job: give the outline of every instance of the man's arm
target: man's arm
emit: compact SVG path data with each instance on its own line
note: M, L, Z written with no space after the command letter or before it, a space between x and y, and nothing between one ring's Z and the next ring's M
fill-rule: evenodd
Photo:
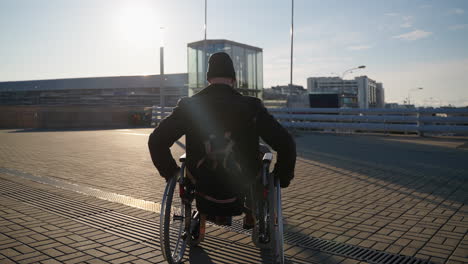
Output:
M174 176L175 172L179 171L179 168L171 153L170 148L181 136L185 134L185 130L182 106L183 99L180 99L176 107L170 115L161 121L150 136L149 138L148 145L153 163L158 170L161 176L167 179Z
M296 146L292 137L284 127L271 115L268 112L261 102L259 102L259 111L257 115L257 124L258 130L262 139L277 152L277 161L274 168L274 173L280 178L281 187L287 187L294 176L294 171L296 159Z

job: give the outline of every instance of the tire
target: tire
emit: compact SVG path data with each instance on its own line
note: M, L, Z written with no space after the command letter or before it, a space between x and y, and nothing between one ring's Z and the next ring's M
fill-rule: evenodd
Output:
M279 179L274 179L272 174L269 181L269 204L272 211L271 218L269 222L269 226L271 237L271 247L272 253L275 263L284 264L284 237L282 212L281 201L281 191Z
M260 202L255 205L255 209L259 211L256 213L256 221L252 231L252 240L254 244L257 248L264 249L272 248L270 242L262 241L260 234L261 234L268 239L269 239L269 235L265 233L268 232L268 220L264 218L267 217L267 213L263 210L267 210L266 205L267 207L266 203L262 203Z
M180 179L183 179L184 166L181 167L181 176L172 178L167 182L161 206L160 223L160 245L164 257L169 264L176 264L181 263L182 259L183 259L187 243L191 238L185 234L186 226L190 224L191 215L186 216L186 212L192 210L187 207L191 207L191 205L183 201L179 194L181 184L179 184Z
M271 249L271 238L270 229L269 225L270 205L268 201L268 197L265 198L263 195L264 189L268 186L264 186L263 183L259 183L259 185L253 187L252 192L253 202L252 209L254 213L255 217L255 222L254 227L252 231L252 240L254 244L257 248L264 249ZM268 179L269 171L269 164L264 164L262 171L262 178Z

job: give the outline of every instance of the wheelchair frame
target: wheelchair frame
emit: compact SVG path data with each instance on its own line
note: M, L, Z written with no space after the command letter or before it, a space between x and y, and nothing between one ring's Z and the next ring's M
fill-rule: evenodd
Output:
M194 246L198 245L204 238L204 230L200 234L200 228L204 229L205 227L199 225L204 223L200 218L200 214L196 209L192 209L192 204L195 198L195 188L186 175L185 166L185 161L186 155L184 154L178 159L182 163L179 175L170 179L166 185L161 206L160 221L160 243L164 258L170 264L177 264L182 262L187 245ZM279 179L275 179L274 175L269 172L273 155L270 151L264 154L262 161L262 172L260 181L257 186L251 189L252 196L251 207L255 222L252 232L252 240L255 245L260 248L270 248L274 259L274 263L284 263L283 233L283 223L281 203L281 191Z

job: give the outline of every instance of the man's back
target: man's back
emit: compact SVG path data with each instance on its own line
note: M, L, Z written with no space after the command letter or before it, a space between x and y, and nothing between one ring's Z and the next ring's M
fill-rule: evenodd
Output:
M231 197L237 190L242 189L254 180L260 165L258 153L259 137L257 126L257 115L259 111L260 101L255 98L242 96L229 86L223 85L210 85L200 93L180 104L186 119L186 137L187 167L192 174L197 180L197 187L199 191L212 194L216 197L223 198Z
M186 150L187 156L186 163L188 170L195 178L197 190L200 194L205 194L218 199L227 199L233 197L254 181L260 169L259 142L260 137L277 152L277 160L274 171L280 179L282 187L288 186L290 181L293 177L296 154L294 141L287 131L269 114L258 98L243 96L234 90L232 85L235 80L235 74L231 59L224 53L217 53L210 56L207 78L211 85L192 97L181 99L171 115L162 121L150 136L149 145L152 160L162 176L166 178L172 177L178 172L178 167L170 152L170 146L182 136L186 134Z

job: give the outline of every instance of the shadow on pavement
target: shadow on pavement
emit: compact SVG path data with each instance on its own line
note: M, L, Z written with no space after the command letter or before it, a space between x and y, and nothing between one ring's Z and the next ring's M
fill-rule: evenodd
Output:
M189 263L212 264L216 263L213 261L205 250L201 246L197 246L195 247L190 247L189 252Z
M246 263L251 263L268 264L272 263L272 259L269 251L264 249L259 249L252 247L245 247L238 244L234 244L227 246L222 247L211 255L217 259L214 260L211 258L209 252L204 249L203 244L199 246L189 248L189 263L194 264L232 263L232 260L238 259L239 263L244 263L243 261L248 261ZM259 251L260 255L257 255ZM286 263L291 263L287 261Z
M309 134L296 139L298 148L298 156L311 166L320 169L321 164L326 165L326 169L347 177L352 177L356 180L365 182L366 178L357 176L357 174L384 181L386 186L390 183L396 184L400 187L406 187L408 196L414 190L437 196L443 199L466 203L468 199L466 193L468 174L468 152L460 149L406 142L390 141L383 137L343 135ZM393 184L384 188L394 188ZM376 185L383 183L371 181ZM441 201L431 201L438 204ZM401 191L395 188L394 191Z

